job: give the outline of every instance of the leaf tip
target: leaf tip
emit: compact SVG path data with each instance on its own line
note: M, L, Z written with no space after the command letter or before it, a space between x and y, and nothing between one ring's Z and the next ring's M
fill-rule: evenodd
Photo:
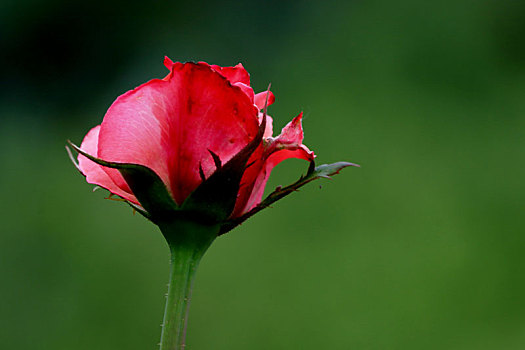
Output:
M343 168L352 166L353 167L362 167L358 164L347 162L339 162L340 166Z

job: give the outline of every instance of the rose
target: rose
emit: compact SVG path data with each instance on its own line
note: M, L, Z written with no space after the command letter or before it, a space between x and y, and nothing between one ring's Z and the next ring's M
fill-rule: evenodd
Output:
M70 157L89 183L95 184L122 198L158 226L166 239L171 251L171 274L161 338L161 349L183 349L185 345L186 323L192 283L198 263L217 235L227 232L255 213L317 178L327 177L352 164L343 162L315 167L313 153L304 145L300 114L284 127L280 135L272 138L272 120L266 113L267 106L275 101L271 91L255 94L250 86L249 75L241 64L234 67L221 67L204 63L174 63L167 57L164 62L170 73L163 79L154 79L119 97L108 110L101 125L94 127L85 137L80 148L70 143L79 152L78 163ZM300 158L310 162L307 174L291 185L278 188L262 201L265 186L272 169L287 158Z
M175 204L172 208L198 209L201 215L207 210L212 213L211 217L218 221L233 220L247 216L260 205L265 186L273 168L285 159L298 158L313 162L314 154L303 144L302 113L285 126L279 136L272 138L272 119L261 111L274 102L274 96L270 91L254 94L248 73L240 63L234 67L222 67L205 63L175 63L166 57L163 64L171 71L165 78L152 80L120 96L111 106L104 117L102 124L91 129L83 140L78 158L78 168L86 177L87 182L98 185L121 197L146 216L150 216L160 205L150 194L144 195L142 180L137 181L137 172L148 172L149 181L161 181L166 192ZM122 168L123 164L135 166L134 175Z

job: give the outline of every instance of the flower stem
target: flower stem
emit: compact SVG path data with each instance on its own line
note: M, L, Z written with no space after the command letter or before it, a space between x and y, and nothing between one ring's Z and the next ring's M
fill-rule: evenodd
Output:
M197 267L202 257L217 235L219 228L216 226L206 226L187 221L178 220L165 225L159 225L170 247L171 257L170 261L171 265L170 277L161 336L160 346L160 350L183 350L185 347L185 340L189 308L190 304L193 283Z

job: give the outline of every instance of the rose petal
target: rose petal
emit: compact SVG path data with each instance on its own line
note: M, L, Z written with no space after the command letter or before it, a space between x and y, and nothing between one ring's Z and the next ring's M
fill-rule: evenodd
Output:
M171 71L172 67L175 63L167 56L164 57L164 62L163 62L166 68Z
M239 191L237 197L234 210L231 217L237 217L243 214L254 188L255 183L258 177L263 170L265 162L262 158L264 151L264 146L265 145L261 144L252 155L247 163L248 167L245 171L241 180Z
M264 108L266 100L267 91L256 94L254 94L253 90L250 85L250 77L248 73L240 62L239 64L233 67L223 67L216 65L210 65L210 67L228 79L231 83L240 87L252 100L257 107L261 110ZM275 102L275 96L270 92L268 100L268 107ZM166 57L165 60L165 65L169 67L173 65L173 61ZM203 62L199 63L208 64ZM166 64L166 59L168 61Z
M202 63L174 63L171 67L172 71L166 80L154 79L119 97L108 110L100 129L98 157L107 161L126 162L143 165L153 170L165 183L178 204L182 204L184 200L202 181L199 174L200 165L206 177L210 176L216 168L209 151L216 153L224 164L256 136L258 128L257 111L247 95L238 87L234 86L222 75L211 69L209 65ZM121 189L123 179L116 169L103 169ZM235 66L239 72L243 66Z
M261 110L265 107L267 91L265 91L254 95L254 104ZM275 102L275 98L274 94L270 91L269 90L268 105L269 106Z
M254 104L255 93L250 85L250 78L249 74L240 63L233 67L223 67L216 65L210 65L211 68L219 73L225 77L234 85L240 87L251 100ZM208 64L203 62L199 63Z
M302 120L303 114L302 112L285 126L282 130L280 135L274 140L274 144L276 147L280 147L283 145L287 145L293 147L293 146L297 147L302 144L303 138L304 140L304 135L302 127Z
M212 69L218 72L223 76L227 78L232 84L240 82L250 87L250 78L249 74L245 69L241 63L240 63L233 67L223 67L216 65L210 65ZM204 62L198 62L201 63L206 63Z
M308 150L302 147L295 150L281 150L272 154L265 163L261 171L258 175L254 183L251 195L247 201L242 213L247 212L261 202L267 182L274 167L283 161L290 158L296 158L310 161L311 156Z
M245 84L239 82L232 84L238 87L249 97L251 102L254 103L254 98L255 96L252 88L249 86Z
M312 161L315 157L313 152L308 149L302 142L304 137L301 122L302 112L283 128L281 134L277 138L267 140L268 144L259 148L252 156L250 161L254 162L246 171L241 182L241 187L235 209L231 217L237 217L250 210L261 202L266 184L273 168L285 159L296 158Z
M139 203L135 196L129 191L119 187L114 182L103 169L103 167L90 160L82 155L79 154L78 159L80 169L85 176L88 183L95 184L106 189L112 193L117 195L127 200L136 204L140 204ZM89 154L97 156L98 141L100 128L100 124L90 130L83 140L80 148ZM125 188L128 188L127 184Z
M273 119L268 114L266 117L266 123L265 130L263 135L263 139L267 139L272 137L273 133ZM263 116L263 112L259 112L258 116L259 120L259 125L261 124Z

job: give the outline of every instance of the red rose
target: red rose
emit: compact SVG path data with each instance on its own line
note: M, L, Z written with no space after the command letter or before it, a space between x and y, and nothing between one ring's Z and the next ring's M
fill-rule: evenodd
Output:
M85 137L80 148L70 143L79 152L78 163L71 157L80 172L84 174L88 182L100 186L121 197L159 227L169 246L171 254L171 273L161 337L161 349L184 349L188 310L193 280L198 263L216 237L230 230L254 214L313 180L335 174L343 168L354 164L342 162L315 167L313 153L303 144L302 113L285 126L278 137L272 137L272 119L266 115L266 107L275 100L271 91L255 94L250 86L249 75L241 64L234 67L221 67L204 63L174 63L166 57L164 63L171 72L163 79L154 79L119 97L108 110L101 125L94 127ZM300 158L310 162L309 171L296 182L286 187L279 187L262 200L264 189L271 172L276 165L288 158Z
M278 137L272 137L272 119L261 112L266 104L274 103L274 96L270 91L255 94L250 86L250 76L241 64L234 67L221 67L203 62L195 63L175 63L166 57L164 63L171 72L163 79L154 79L118 97L108 110L101 125L94 127L85 137L80 147L85 155L91 155L90 160L80 153L78 157L78 166L88 182L104 188L148 212L147 206L130 184L130 176L125 176L118 164L138 165L151 170L161 180L177 207L181 207L192 194L199 198L215 191L215 201L226 195L220 189L229 186L234 192L226 216L220 220L238 218L256 207L261 201L266 183L273 168L287 158L299 158L312 162L315 156L303 143L303 133L301 124L302 112L285 126ZM196 190L208 181L213 189Z

